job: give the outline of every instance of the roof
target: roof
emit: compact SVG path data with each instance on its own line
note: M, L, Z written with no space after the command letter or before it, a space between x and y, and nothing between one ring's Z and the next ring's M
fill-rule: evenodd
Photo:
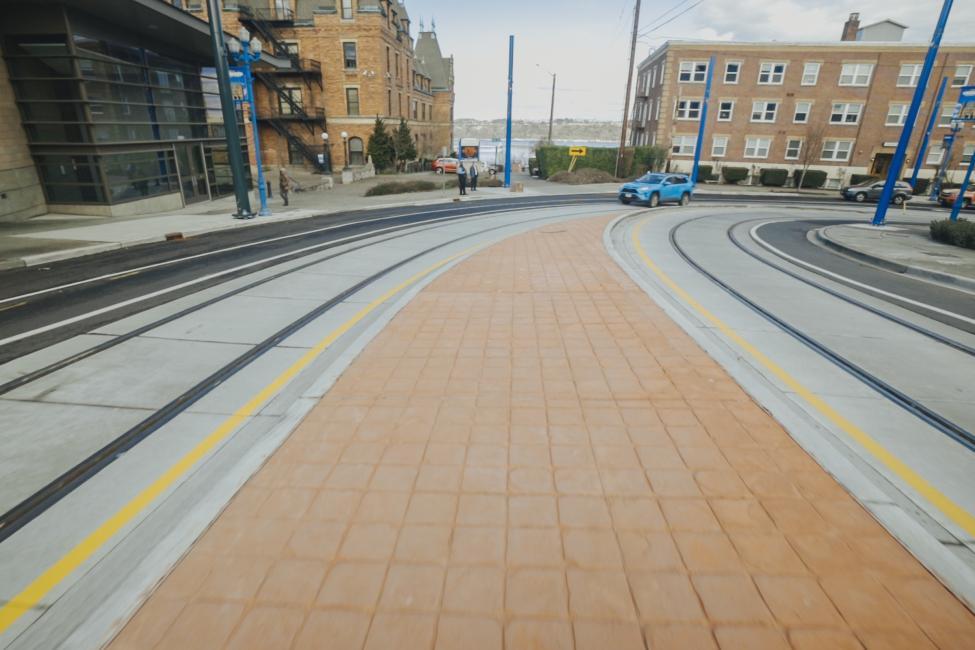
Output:
M423 73L431 79L431 86L434 91L449 90L453 88L453 82L450 59L443 57L435 32L425 31L419 34L414 50L414 56L415 66L423 71Z
M897 22L890 19L886 19L867 25L859 27L860 30L866 29L880 25L887 24L891 24L895 26L899 27L907 30L908 26Z

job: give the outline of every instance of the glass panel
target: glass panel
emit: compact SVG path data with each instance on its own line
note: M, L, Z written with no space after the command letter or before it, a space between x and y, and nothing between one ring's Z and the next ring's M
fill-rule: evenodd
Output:
M105 203L105 196L103 190L100 185L67 185L45 184L45 190L49 203Z
M90 141L87 125L67 123L63 124L24 124L30 141L40 143L77 143Z
M93 79L142 84L145 80L145 72L143 68L134 66L115 63L105 61L82 58L78 60L81 76L87 79Z
M95 158L91 156L45 155L35 157L42 179L46 183L83 183L87 184L99 182Z
M61 77L74 77L75 73L72 59L68 57L50 57L42 58L25 57L21 58L11 58L7 59L8 70L11 77L50 77L54 78Z

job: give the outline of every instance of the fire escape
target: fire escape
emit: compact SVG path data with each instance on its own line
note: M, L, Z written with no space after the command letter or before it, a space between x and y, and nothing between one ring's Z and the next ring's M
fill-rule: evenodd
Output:
M279 30L295 28L295 14L289 7L253 8L240 5L240 22L263 40L274 55L288 59L291 64L289 68L278 69L254 70L254 78L265 86L275 99L268 114L257 113L259 122L266 124L288 141L292 150L297 151L315 168L321 171L330 171L330 162L326 157L325 164L319 162L319 149L308 141L317 142L318 135L326 128L326 118L324 108L306 108L304 101L296 100L283 80L287 78L301 78L310 94L313 82L322 90L322 70L320 61L300 57L289 49L287 45L280 37Z

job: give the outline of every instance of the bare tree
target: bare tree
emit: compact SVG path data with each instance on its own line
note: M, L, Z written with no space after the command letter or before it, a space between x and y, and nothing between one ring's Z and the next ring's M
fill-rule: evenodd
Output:
M823 123L812 126L808 131L802 145L803 148L800 157L800 161L802 168L799 180L796 188L797 192L801 192L806 174L811 164L816 160L816 156L821 152L822 148L826 125Z

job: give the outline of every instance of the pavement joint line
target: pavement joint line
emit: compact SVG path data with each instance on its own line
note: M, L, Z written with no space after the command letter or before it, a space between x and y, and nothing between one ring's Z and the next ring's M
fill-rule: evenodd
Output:
M672 279L649 257L640 240L640 232L650 219L644 219L632 229L631 238L633 246L644 263L657 277L660 281L727 338L733 342L817 411L852 438L869 453L969 535L975 536L975 517L953 501L872 437L838 412L814 392L806 387L771 359L707 309Z
M44 597L85 562L186 473L193 468L278 392L292 379L319 356L338 339L380 306L399 293L445 265L485 247L492 242L487 242L470 247L443 259L411 276L375 299L330 333L288 368L257 393L245 404L216 428L191 450L104 522L0 608L0 636L26 613L36 609Z

